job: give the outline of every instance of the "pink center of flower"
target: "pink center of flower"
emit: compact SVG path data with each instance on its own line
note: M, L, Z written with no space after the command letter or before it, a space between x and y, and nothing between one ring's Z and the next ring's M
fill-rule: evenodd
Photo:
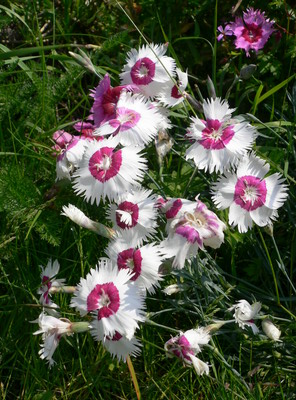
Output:
M119 332L115 331L115 333L112 337L108 336L106 336L106 339L110 341L117 341L121 340L122 336Z
M178 213L182 207L182 200L180 199L176 199L173 203L171 207L166 211L166 218L169 219L174 218Z
M131 279L131 280L135 281L140 275L141 274L142 258L140 249L135 249L131 248L121 252L118 254L117 263L119 269L125 269L129 268L134 274Z
M255 210L260 207L265 203L267 191L266 184L264 180L260 180L258 177L252 176L247 175L240 178L238 180L235 187L234 199L235 203L239 205L244 209L250 211Z
M178 81L176 86L175 84L171 91L171 96L176 99L178 99L182 97L182 94L180 93L179 86L183 83L179 82Z
M92 176L99 181L103 183L107 181L112 178L118 174L121 167L122 161L122 151L120 150L116 151L112 148L107 147L103 147L95 152L91 157L89 161L89 169Z
M138 205L131 202L125 201L119 205L117 210L116 211L116 222L119 227L123 229L129 229L137 225L139 216L139 209Z
M98 320L103 318L107 318L114 314L118 311L120 305L120 301L119 292L115 285L111 282L103 284L97 284L93 290L90 293L87 298L87 312L98 310L98 317L97 315Z
M153 78L155 75L155 63L150 59L146 57L142 58L140 58L131 69L131 77L134 84L139 85L147 85L152 82Z
M262 28L256 24L254 23L250 24L246 24L246 27L243 29L242 34L243 37L247 42L252 43L256 42L262 38Z
M120 128L120 131L125 131L132 128L137 125L141 117L141 115L135 111L133 110L128 109L124 107L120 107L116 109L116 119L110 120L109 123L112 127L117 128L115 129Z
M214 150L219 150L225 148L225 145L230 142L230 141L234 135L234 131L232 126L223 127L223 123L218 120L209 120L204 121L206 128L202 131L202 135L203 139L200 140L200 143L204 148Z

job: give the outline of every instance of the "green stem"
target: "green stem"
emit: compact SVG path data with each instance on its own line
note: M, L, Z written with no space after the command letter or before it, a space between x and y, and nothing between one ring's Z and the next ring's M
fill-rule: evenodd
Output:
M262 243L266 253L266 255L268 259L271 269L271 270L273 277L275 288L277 300L278 305L280 305L279 293L278 288L277 281L271 258L267 247L263 236L261 231L260 228L258 228L259 234L261 238Z
M218 0L216 0L215 6L214 19L214 47L213 51L212 70L212 77L213 83L216 89L216 62L217 44L217 28L218 10Z
M135 372L130 356L128 356L127 359L127 363L132 380L136 392L137 398L139 400L141 400L141 395L137 379Z

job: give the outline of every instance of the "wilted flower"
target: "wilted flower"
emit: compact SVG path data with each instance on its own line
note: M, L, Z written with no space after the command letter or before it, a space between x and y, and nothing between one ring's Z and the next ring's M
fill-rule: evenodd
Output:
M232 22L226 26L233 34L236 38L235 41L235 45L237 49L244 49L247 56L250 56L250 50L254 50L256 52L264 47L270 36L274 31L273 27L274 21L265 18L265 12L261 12L260 10L254 10L252 7L243 12L243 17L236 17L235 22Z
M65 283L65 279L57 279L56 276L58 274L60 266L58 261L56 259L53 263L51 259L48 262L46 267L41 266L42 271L41 272L41 287L39 288L37 293L41 295L39 300L41 304L47 306L47 312L53 315L58 315L57 311L54 309L59 307L57 304L53 303L50 297L50 289L55 287L56 288L62 287Z
M71 322L68 320L64 320L56 318L51 316L47 316L43 311L39 317L39 319L32 322L38 322L40 329L33 334L36 335L42 333L43 342L41 345L41 349L39 353L41 359L46 359L49 363L50 368L55 362L52 357L54 352L56 349L62 336L68 335L72 334L71 326Z
M82 316L92 312L94 318L91 324L92 328L91 333L100 340L106 336L112 337L117 332L128 339L132 339L140 321L144 321L145 315L144 310L144 293L140 291L130 280L132 276L130 270L124 269L119 270L112 264L111 260L105 259L101 259L98 264L98 268L90 270L85 279L81 278L80 282L74 295L71 302L71 306L76 308Z
M123 84L126 85L133 84L138 86L143 95L149 98L153 98L159 94L163 86L163 84L168 82L174 74L175 66L175 61L170 57L164 55L167 49L167 45L156 45L153 44L149 45L143 45L139 50L133 49L127 54L127 63L124 67L123 71L120 75Z
M86 200L98 205L102 198L104 202L106 197L110 200L116 200L121 196L128 191L141 180L144 174L144 170L147 169L146 161L143 157L139 155L140 149L133 146L121 148L117 147L117 142L113 139L105 139L99 142L89 142L88 146L75 174L74 189L77 194L82 194Z
M248 301L244 299L240 300L234 305L227 310L231 311L235 310L233 315L240 328L245 329L245 325L251 327L254 334L257 334L259 331L257 327L254 322L254 319L256 319L261 308L261 304L260 302L256 302L251 305Z
M84 136L81 137L72 135L62 130L57 131L53 134L53 138L56 143L57 144L53 147L56 152L57 158L56 166L57 180L64 179L71 179L71 175L74 170L77 166L78 162L82 160L87 142Z
M202 328L193 329L189 330L184 333L182 332L177 336L172 338L166 342L164 347L168 357L171 357L175 356L181 359L185 366L190 366L192 365L195 369L198 375L209 374L209 367L207 363L205 363L196 357L196 353L197 354L202 351L202 346L208 343L210 339L210 336L207 329L202 327Z
M172 206L165 214L172 218L168 220L166 228L169 237L161 242L166 258L174 257L173 268L183 269L185 259L189 259L197 254L198 249L204 249L204 245L214 248L220 247L224 240L224 231L226 227L224 223L218 218L216 214L209 210L197 197L195 202L189 202L183 199L175 199ZM183 201L185 204L183 207Z
M279 341L281 335L281 331L276 327L270 319L263 319L262 322L262 328L267 337L275 341Z
M200 169L208 170L211 174L214 170L222 172L232 166L237 165L239 160L247 151L251 149L256 137L256 130L246 121L241 117L230 118L235 109L230 109L227 101L219 98L211 99L203 102L203 108L205 119L200 119L197 117L191 118L192 122L186 135L193 143L185 153L186 159L193 159L196 166Z
M212 198L214 202L219 209L225 209L229 207L229 225L238 226L239 232L245 232L250 228L252 228L253 222L262 227L268 225L278 217L277 209L281 207L288 196L287 189L287 185L283 184L284 180L278 172L265 178L269 170L270 166L263 160L253 154L249 156L244 157L238 165L236 173L232 172L226 172L217 182L213 184Z

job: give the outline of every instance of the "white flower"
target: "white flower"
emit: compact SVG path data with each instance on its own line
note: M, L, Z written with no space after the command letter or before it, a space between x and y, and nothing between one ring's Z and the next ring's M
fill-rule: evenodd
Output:
M96 337L96 339L102 340L103 345L112 356L113 358L116 357L119 361L123 360L125 362L128 356L132 356L136 357L141 351L140 347L142 346L140 342L134 337L128 339L117 332L111 337L107 336L100 338Z
M176 79L176 85L173 80L171 80L163 87L162 91L159 96L157 96L158 100L164 104L169 107L172 107L180 103L184 100L184 92L187 86L188 82L188 77L187 72L182 72L180 69L176 68L177 78L173 77Z
M259 331L253 320L256 319L261 308L261 304L260 302L256 302L251 305L248 301L247 301L243 299L241 300L240 300L234 305L227 310L230 311L234 310L234 314L233 315L240 328L245 329L245 325L251 327L254 334L257 334Z
M164 45L156 45L152 44L148 46L144 44L139 50L133 49L127 54L127 64L124 66L123 71L120 75L123 85L133 84L138 86L142 94L149 98L153 98L159 94L163 86L163 83L168 82L174 74L175 66L175 61L170 57L164 55L168 47Z
M41 359L46 359L49 363L50 368L55 362L52 357L54 352L56 349L62 336L72 334L71 326L71 322L67 320L58 319L54 317L45 315L43 311L39 317L39 319L32 322L38 322L40 329L33 334L36 335L42 333L43 344L42 342L41 347L39 354Z
M163 259L161 248L153 242L140 247L135 246L131 243L125 242L124 238L119 237L118 239L111 241L106 251L108 256L117 266L119 270L124 269L132 272L131 280L140 288L148 291L148 293L155 293L155 287L159 287L159 281L162 279L159 273L159 268Z
M231 118L231 113L235 110L229 108L227 100L215 99L205 100L203 104L205 119L191 118L192 123L186 136L191 140L195 141L187 150L185 155L187 159L193 159L197 167L211 173L215 170L222 172L232 166L236 166L239 160L247 151L251 149L256 136L256 129L241 117Z
M249 156L245 156L239 164L236 173L226 171L225 175L219 178L218 182L214 183L212 192L213 194L212 198L214 202L219 209L225 209L229 207L229 225L238 226L239 232L245 232L250 228L252 228L253 222L262 227L268 225L278 216L277 209L281 207L288 196L287 191L287 185L283 184L284 180L278 172L265 178L269 170L270 166L263 160L253 154Z
M168 235L166 239L161 242L166 258L174 257L172 267L182 269L186 260L196 256L198 249L204 249L204 246L209 246L216 249L221 246L224 240L224 231L226 227L224 223L217 217L217 215L208 209L205 204L200 201L197 195L196 202L189 202L183 199L173 199L163 206L163 210L166 211L166 215L169 219L166 228Z
M151 142L156 136L162 119L162 115L158 111L157 107L151 107L143 97L139 95L133 95L130 93L123 91L120 96L116 106L114 118L107 121L98 128L95 133L102 136L108 135L112 135L116 141L124 146L139 146L143 147Z
M94 141L90 143L81 162L78 169L74 175L74 189L77 194L82 194L86 200L99 205L101 198L105 201L106 197L110 200L116 200L121 196L128 191L142 179L144 174L144 170L147 169L146 160L137 153L141 150L132 146L121 148L116 147L117 143L112 139L106 139L99 142Z
M175 356L181 359L184 365L189 366L193 365L198 375L202 375L204 373L209 374L209 366L195 356L202 351L202 346L206 344L210 341L210 336L206 327L200 327L202 328L193 329L189 330L184 333L182 332L177 336L172 338L166 342L164 347L168 357L172 357Z
M151 239L156 232L157 220L157 210L155 207L156 197L152 194L152 190L148 190L140 188L133 188L131 191L123 195L115 204L111 204L107 212L109 219L112 221L114 230L123 235L129 231L129 238L133 237L133 242L141 244L147 238Z
M267 337L275 341L280 341L281 331L274 325L272 321L268 319L264 319L263 321L262 319L262 328Z
M92 334L97 337L108 336L112 337L116 332L130 339L134 336L134 332L138 327L138 322L144 321L144 294L130 281L131 275L130 271L123 269L119 270L113 266L111 261L107 259L99 259L98 269L91 269L85 280L82 277L71 302L71 306L76 308L82 316L91 313L95 316L91 324L92 326Z
M41 295L40 300L39 300L41 304L47 306L46 311L53 315L58 315L58 312L54 309L59 307L58 305L52 302L50 296L50 289L53 287L61 287L65 285L65 279L56 279L56 275L58 274L60 266L58 261L56 259L53 263L51 259L48 262L46 267L40 266L42 270L41 273L41 286L38 290L37 293Z

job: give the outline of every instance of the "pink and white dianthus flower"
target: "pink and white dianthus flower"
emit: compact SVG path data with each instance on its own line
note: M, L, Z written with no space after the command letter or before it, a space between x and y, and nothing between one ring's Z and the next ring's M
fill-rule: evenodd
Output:
M171 79L163 88L161 93L156 97L160 102L169 107L173 107L181 103L184 99L185 94L185 90L188 84L188 76L187 72L182 72L180 69L176 68L177 77L176 78L176 83Z
M146 161L139 153L141 149L132 146L121 148L117 146L117 142L113 139L105 139L99 142L89 142L82 161L78 164L78 168L74 175L74 189L77 194L82 194L86 200L99 205L101 198L105 201L106 196L111 201L116 200L122 195L136 185L143 178L144 172L147 168Z
M236 37L235 41L235 45L237 49L241 49L245 50L247 56L250 57L250 50L257 52L264 47L269 38L274 31L273 27L274 21L270 21L270 19L266 19L265 12L261 12L260 10L254 10L252 7L243 12L243 17L236 17L235 22L231 22L228 26Z
M259 331L257 327L254 322L254 319L256 319L261 308L261 304L260 302L256 302L251 305L248 301L247 301L243 299L238 301L238 302L228 309L228 311L233 311L234 309L234 313L233 315L235 319L235 322L238 323L239 327L245 330L245 326L250 326L254 334L258 334Z
M110 259L100 259L96 269L91 269L85 280L82 277L71 301L71 306L76 308L82 316L92 312L94 318L91 324L92 328L92 334L98 338L107 336L111 337L117 333L125 337L129 340L133 338L135 330L138 328L138 322L143 322L145 318L144 307L144 294L131 281L131 272L126 269L118 269L113 265Z
M116 109L119 98L123 90L137 92L138 90L135 85L126 85L122 86L112 87L110 82L110 78L108 74L105 74L104 78L100 82L98 86L93 90L91 90L91 94L90 96L94 98L94 102L90 112L92 113L88 119L93 120L96 128L108 121L112 119L116 118Z
M155 287L159 287L159 281L163 280L159 273L159 269L164 258L162 254L162 250L160 246L155 243L150 243L143 246L136 246L132 243L126 242L121 236L118 239L112 240L106 250L108 256L118 268L119 270L126 269L133 273L130 279L140 288L147 291L150 294L155 292Z
M135 357L140 354L141 350L140 347L142 346L139 340L134 337L130 339L128 339L124 336L117 332L112 336L106 336L104 337L96 334L95 339L102 341L103 345L106 349L112 356L113 358L117 357L118 361L122 361L126 362L127 356L133 356Z
M56 279L56 275L58 274L60 267L58 260L55 260L53 263L51 259L48 262L46 267L41 266L42 271L41 272L41 286L38 290L37 293L41 295L39 300L41 304L48 307L47 310L48 313L54 315L58 315L58 312L54 309L59 308L57 304L53 303L50 297L50 289L53 287L61 287L65 285L65 279Z
M219 209L224 209L229 208L229 223L233 226L238 226L239 232L245 232L253 226L253 222L261 227L269 224L278 217L277 209L281 207L285 201L288 195L287 190L287 185L283 184L284 180L279 173L265 177L270 168L268 163L251 153L242 159L237 168L236 172L227 172L222 176L212 185L213 201Z
M176 199L168 213L177 216L169 219L166 228L168 235L166 239L161 242L161 245L166 258L174 257L172 268L183 269L185 260L196 256L199 249L204 249L204 245L215 249L221 246L224 241L224 231L226 226L217 216L217 215L208 209L206 205L199 200L197 195L196 201L183 208L179 210L180 204Z
M164 347L168 357L171 357L175 356L181 359L185 366L193 366L195 369L198 375L209 374L209 365L196 357L196 353L197 354L202 351L202 346L206 344L210 341L210 336L206 328L203 327L195 329L191 329L185 332L186 333L181 332L178 336L172 338L166 342Z
M212 99L203 102L203 108L205 119L200 119L197 117L191 118L192 122L186 137L195 142L185 152L186 159L193 159L196 166L200 169L208 170L211 174L214 170L222 172L238 163L240 158L244 155L251 149L256 137L256 130L246 121L241 116L230 118L235 109L230 109L227 101L219 98Z
M152 44L150 45L143 45L139 50L133 49L127 54L127 64L124 66L123 71L120 75L123 84L126 85L132 84L137 85L143 95L148 98L155 98L161 91L164 83L168 82L174 74L175 68L175 63L174 59L165 55L167 49L167 45L156 45Z
M156 232L157 221L157 209L155 208L156 196L152 195L152 190L148 190L140 188L133 188L131 191L125 194L118 199L115 204L111 204L107 212L108 218L112 221L114 230L121 235L130 232L134 242L141 244L146 239L151 239Z
M156 136L158 131L158 127L161 122L162 117L157 108L155 107L149 107L149 103L140 95L133 95L127 92L122 92L119 98L115 112L115 117L100 125L95 134L106 136L104 135L112 135L112 137L124 146L128 146L130 145L143 147L152 141Z
M71 175L78 164L81 160L84 154L85 148L87 144L86 138L72 135L62 130L57 131L53 134L53 138L56 144L53 148L57 151L57 159L56 166L57 180L65 178L71 180Z
M42 334L43 343L41 345L41 349L39 353L41 359L47 359L50 368L55 362L52 357L59 343L62 336L68 335L68 336L72 334L71 325L72 327L71 321L64 319L59 319L52 316L47 316L43 311L39 316L38 320L32 322L38 322L40 329L33 334L35 335Z

